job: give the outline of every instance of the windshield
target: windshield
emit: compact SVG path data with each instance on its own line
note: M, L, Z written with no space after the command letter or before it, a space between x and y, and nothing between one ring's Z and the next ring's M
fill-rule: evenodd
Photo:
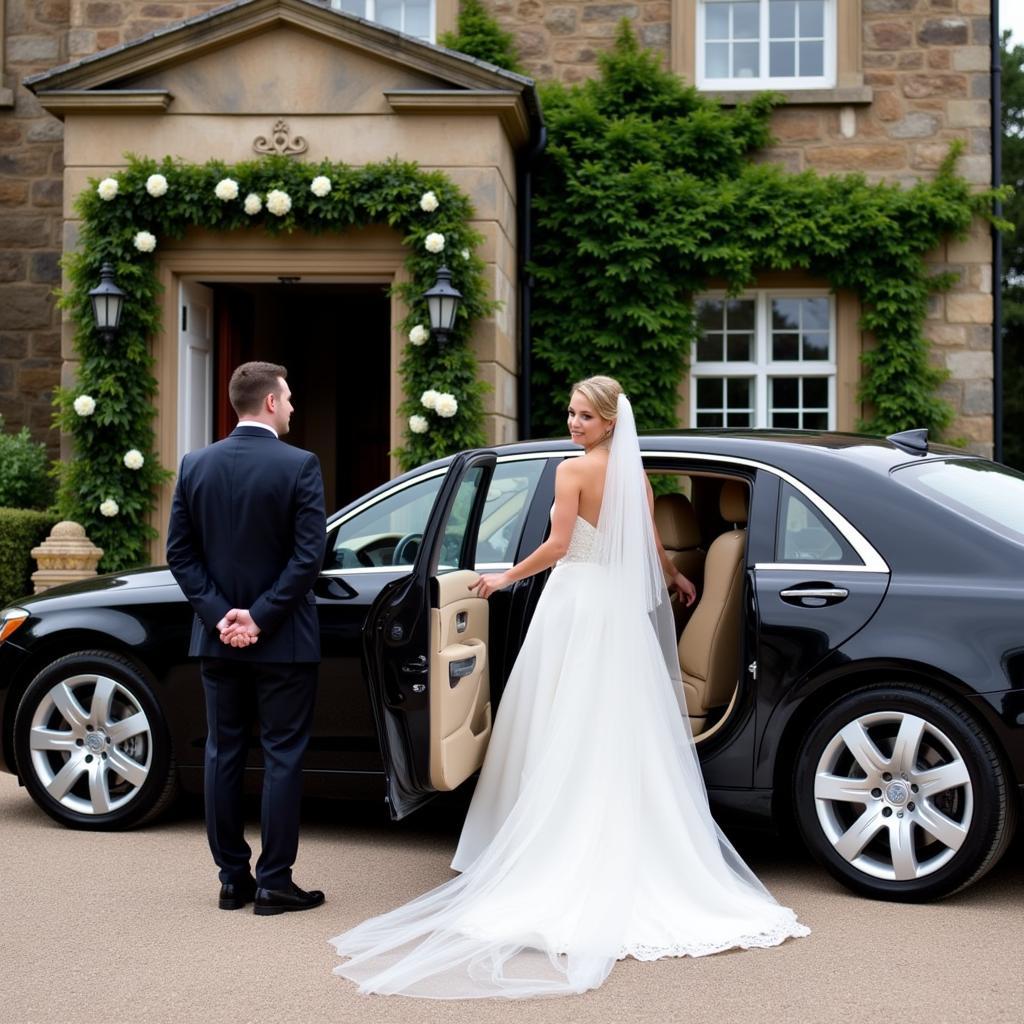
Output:
M1024 544L1024 474L987 460L964 460L933 461L901 467L893 473L894 479L977 523L1018 543Z

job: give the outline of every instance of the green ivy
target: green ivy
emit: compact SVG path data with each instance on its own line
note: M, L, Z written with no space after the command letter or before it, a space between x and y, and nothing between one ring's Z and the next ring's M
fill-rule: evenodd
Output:
M16 435L4 431L4 419L0 414L0 508L45 509L50 505L53 498L53 482L44 444L33 441L28 428L24 425Z
M476 360L467 343L475 320L491 313L496 305L487 298L483 261L474 252L482 237L469 226L473 213L469 199L440 171L429 172L397 160L355 168L334 162L306 163L276 156L230 166L216 160L203 165L129 157L127 167L115 176L118 190L113 200L102 199L94 179L75 202L82 223L76 251L64 259L71 287L61 301L77 325L75 343L79 361L75 387L56 392L56 424L73 437L74 458L61 466L58 505L62 515L85 525L91 539L105 550L101 568L110 572L146 562L148 542L157 535L150 523L156 489L173 475L160 465L153 428L156 391L150 342L160 329L156 261L163 239L181 238L192 225L215 230L323 233L384 222L401 232L407 249L407 281L393 286L410 311L400 327L407 335L416 324L430 325L423 292L434 284L438 267L446 261L463 296L455 329L443 353L432 338L422 345L407 343L400 372L407 396L399 409L404 416L423 415L429 428L425 434L407 430L404 444L395 453L403 469L484 441L482 396L487 386L477 379ZM112 343L105 342L95 328L87 292L98 283L102 263L113 263L117 284L127 293L121 325ZM421 406L420 394L429 389L454 395L458 412L447 419ZM266 196L274 188L288 194L292 208L281 217L267 211ZM219 200L214 189L225 177L238 183L237 199ZM152 174L163 174L168 186L164 195L151 196L145 185ZM156 236L156 252L141 252L133 241L141 230ZM330 178L332 190L321 198L311 193L311 180L320 175ZM424 243L431 232L445 235L443 253L428 252ZM249 216L242 205L250 192L261 197L262 211ZM74 400L83 395L94 400L95 410L83 416L75 410ZM128 469L124 456L134 448L145 458L140 469ZM432 191L439 205L432 212L421 208L420 199ZM116 515L104 515L99 509L109 500L117 503Z
M889 184L868 184L862 175L789 174L773 164L753 162L753 155L771 142L769 120L780 97L764 93L728 111L662 68L659 57L640 48L627 22L621 27L613 49L599 56L600 77L569 89L557 84L544 87L543 98L550 139L535 186L534 385L539 429L559 433L567 390L574 380L598 371L617 375L634 398L638 424L649 429L674 425L678 390L697 331L692 302L711 279L723 279L732 295L751 285L760 272L801 268L861 298L861 327L875 335L876 347L865 354L859 397L871 410L858 429L882 433L923 426L938 434L951 422L952 409L934 393L946 373L931 365L923 327L928 297L953 285L954 275L931 273L924 259L946 236L963 237L975 216L992 219L993 191L975 192L953 169L961 145L955 142L934 180L905 189Z
M457 23L457 33L443 33L440 39L442 45L509 71L522 73L513 35L502 29L480 0L461 0Z

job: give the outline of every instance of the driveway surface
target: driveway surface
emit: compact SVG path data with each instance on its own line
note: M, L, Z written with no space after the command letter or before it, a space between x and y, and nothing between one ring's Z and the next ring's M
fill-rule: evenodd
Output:
M601 989L578 997L520 1002L489 1000L446 1002L359 996L350 983L330 973L337 960L326 939L375 913L382 912L447 879L464 806L458 800L431 807L398 826L385 822L382 805L318 803L307 805L295 881L327 891L327 906L310 912L258 919L250 911L222 912L216 908L217 883L206 845L200 807L193 801L179 804L169 816L143 831L118 834L69 831L44 816L10 775L0 777L0 915L0 1020L7 1024L85 1024L92 1021L166 1024L292 1024L446 1021L455 1024L578 1022L696 1022L714 1024L781 1022L1021 1024L1024 1019L1024 850L1019 840L995 870L967 892L935 905L915 906L870 901L848 894L798 848L763 833L733 833L741 852L779 901L795 908L813 935L776 948L646 963L622 960ZM259 850L255 824L249 842Z

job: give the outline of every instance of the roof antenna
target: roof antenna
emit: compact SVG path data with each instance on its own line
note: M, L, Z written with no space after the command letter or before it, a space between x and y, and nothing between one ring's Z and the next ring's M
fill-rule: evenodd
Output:
M926 455L928 451L928 428L917 428L888 435L887 440L903 451L913 455Z

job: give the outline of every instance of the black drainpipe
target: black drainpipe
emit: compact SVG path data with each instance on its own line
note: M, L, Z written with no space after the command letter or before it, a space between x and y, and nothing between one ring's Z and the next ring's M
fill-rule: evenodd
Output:
M519 319L521 343L520 347L518 403L519 439L528 439L532 432L532 413L530 389L530 380L532 373L532 329L531 325L533 277L528 272L527 265L532 255L532 177L534 165L546 147L548 135L546 125L540 124L534 145L521 158L519 171L518 220L519 252Z
M1002 240L1000 231L992 229L993 347L993 456L996 461L1003 461L1003 347L1001 282L1002 274ZM1001 62L998 0L992 0L991 13L991 84L992 130L991 154L992 160L992 186L997 189L1001 184L1001 148L1002 134L1001 111ZM998 217L1002 216L1002 203L996 200L994 213Z

